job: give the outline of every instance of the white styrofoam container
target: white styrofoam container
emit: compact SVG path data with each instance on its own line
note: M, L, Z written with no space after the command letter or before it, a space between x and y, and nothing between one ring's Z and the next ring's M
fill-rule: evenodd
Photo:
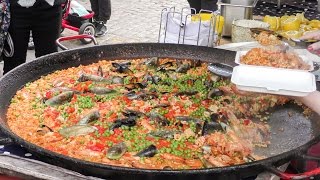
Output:
M309 65L310 65L310 69L309 67L308 71L312 71L314 70L313 61L305 54L298 54L300 58L302 58L303 61ZM237 53L235 59L235 63L240 65L244 65L244 64L240 62L240 60L241 56L245 55L248 51L237 51Z
M314 91L316 91L316 86L315 75L311 73L306 71L286 69L274 68L259 66L252 66L242 65L234 67L231 79L231 82L235 84L239 90L255 92L264 93L292 96L305 96Z

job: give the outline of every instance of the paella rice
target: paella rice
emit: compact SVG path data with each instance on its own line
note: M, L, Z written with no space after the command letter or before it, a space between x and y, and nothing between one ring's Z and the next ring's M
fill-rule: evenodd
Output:
M71 157L94 162L117 166L151 169L194 169L226 166L245 163L260 158L253 153L254 148L258 146L269 146L269 125L254 120L260 112L263 112L276 105L286 103L286 98L269 95L252 95L242 94L228 80L215 75L207 71L208 64L188 60L160 59L154 57L141 59L108 61L104 60L89 65L70 68L54 72L26 85L13 97L7 113L8 124L11 130L19 136L32 143L51 151Z

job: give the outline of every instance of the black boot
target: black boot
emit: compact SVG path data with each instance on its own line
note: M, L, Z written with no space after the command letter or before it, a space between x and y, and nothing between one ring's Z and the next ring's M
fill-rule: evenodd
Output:
M101 21L95 21L95 24L94 22L96 29L95 37L99 37L104 36L107 32L107 27L105 22Z

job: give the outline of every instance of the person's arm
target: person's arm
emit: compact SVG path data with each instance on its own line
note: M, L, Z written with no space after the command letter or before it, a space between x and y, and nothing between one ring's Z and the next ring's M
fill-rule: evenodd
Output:
M300 101L305 105L312 109L313 110L320 115L320 92L318 91L317 91L310 93L308 96L296 98Z

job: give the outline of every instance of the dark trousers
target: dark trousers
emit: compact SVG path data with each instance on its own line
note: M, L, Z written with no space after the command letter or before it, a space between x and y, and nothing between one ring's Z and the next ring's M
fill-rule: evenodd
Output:
M30 33L31 30L35 47L35 56L39 57L50 53L57 52L57 46L55 42L60 34L61 20L62 16L61 11L61 5L51 6L44 1L37 1L35 5L31 7L27 8L22 7L16 3L12 3L10 8L11 12L11 22L10 26L9 31L12 37L14 46L14 54L12 58L4 57L4 73L7 72L26 61L26 57Z
M188 0L188 2L191 8L194 8L196 11L196 13L199 13L201 9L206 10L214 11L217 10L217 4L216 4L218 0ZM193 11L192 13L194 13Z
M90 0L91 6L92 11L95 13L94 18L97 21L103 21L105 23L110 19L111 15L111 0Z

